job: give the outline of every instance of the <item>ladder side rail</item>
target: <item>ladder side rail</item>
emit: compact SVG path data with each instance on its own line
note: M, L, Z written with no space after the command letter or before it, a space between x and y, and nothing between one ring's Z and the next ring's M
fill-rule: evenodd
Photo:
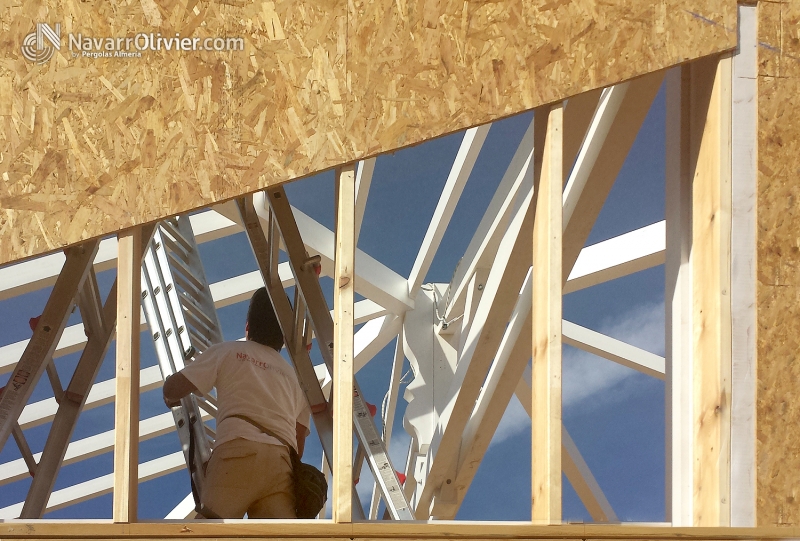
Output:
M55 415L40 459L25 500L20 518L42 518L80 414L86 401L90 389L98 373L112 340L116 326L116 281L112 286L105 303L101 304L95 273L92 269L84 283L82 296L85 300L81 302L81 318L86 321L86 328L89 335L87 344L80 358Z
M151 268L154 272L160 290L154 297L156 307L160 314L160 318L164 331L163 335L168 345L173 351L172 359L175 372L179 371L184 367L187 356L192 354L192 345L188 337L182 310L178 297L172 272L160 232L158 230L151 244L150 254L154 260Z
M274 220L271 216L266 226L269 233L269 241L262 227L260 219L253 206L252 195L237 201L248 238L260 269L286 343L287 351L294 366L301 387L307 398L323 451L325 461L331 468L333 453L333 420L331 411L320 386L306 345L310 334L307 328L300 334L295 332L297 319L277 273L278 246L280 237ZM353 519L362 521L366 518L356 490L353 490Z
M35 386L51 359L69 317L74 300L91 268L100 242L96 239L65 250L66 260L31 338L0 397L0 449L3 448Z
M321 352L326 365L332 374L333 368L332 348L333 322L330 316L326 318L315 318L314 314L329 313L327 305L318 278L311 263L312 258L308 258L302 239L284 189L280 187L264 192L279 232L289 258L289 262L296 281L295 286L300 292L303 297L310 315L313 329L319 343Z
M166 253L159 225L148 247L144 260L143 271L144 276L142 303L154 343L159 364L164 379L182 369L185 365L186 355L194 352L178 298L171 269ZM202 423L202 415L194 397L190 396L183 399L180 406L171 409L185 458L189 464L190 439L192 431L195 441L195 471L190 472L198 491L202 491L204 476L202 465L210 458L210 444Z
M333 322L324 297L319 281L311 264L314 259L308 257L286 195L282 187L266 191L266 197L286 248L292 270L295 276L295 286L300 292L305 302L323 357L330 372L333 373L333 357L332 352ZM380 487L391 516L396 520L414 520L413 515L382 439L375 426L358 384L354 378L353 409L353 422L359 441L365 447L366 457L376 482Z
M156 352L156 356L163 379L165 380L177 371L173 357L173 350L169 346L165 337L164 325L161 312L156 304L156 287L163 289L159 275L155 268L154 247L155 239L148 246L143 262L142 299L142 305ZM188 464L189 434L188 412L184 411L183 407L176 407L171 410L182 449Z
M192 297L203 313L212 323L212 335L208 337L213 344L219 343L223 341L223 336L218 316L207 278L199 254L199 250L188 215L178 218L178 228L185 238L190 241L193 247L191 254L189 267L196 277L200 278L202 285L199 295L192 295Z
M293 339L295 324L295 314L280 280L272 274L272 250L261 225L260 219L254 209L250 197L243 201L238 201L245 229L265 283L287 346L287 350L295 368L302 388L307 397L317 427L321 435L320 426L332 426L332 417L306 348L298 346ZM332 449L332 431L331 440L321 442L327 456Z

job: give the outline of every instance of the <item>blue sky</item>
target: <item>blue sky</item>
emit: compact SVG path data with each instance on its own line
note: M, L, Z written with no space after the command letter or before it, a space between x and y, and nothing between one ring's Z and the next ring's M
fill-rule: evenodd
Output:
M564 345L564 422L621 521L660 521L664 519L664 383ZM378 158L358 247L403 276L408 276L462 138L460 132ZM659 355L664 355L663 267L658 267L564 296L564 318L628 342ZM662 88L589 238L590 245L664 219L664 93ZM528 520L530 516L530 422L515 397L487 453L457 518L479 520ZM494 123L425 282L448 282L532 117L528 113ZM200 245L210 283L257 269L244 233ZM329 172L285 186L291 203L331 229L334 221L333 173ZM0 302L0 346L30 337L28 319L40 314L50 291L46 289ZM140 485L140 519L161 518L189 492L188 474L183 470ZM356 376L368 401L379 405L388 386L394 347L394 340ZM57 489L113 471L111 452L95 458L63 468L56 484ZM111 516L110 494L48 514L49 518L103 518ZM83 413L73 439L113 429L112 404ZM241 337L246 303L218 310L226 339ZM174 432L140 444L140 461L180 450ZM396 469L403 469L408 438L401 429L404 402L401 398L396 415L392 454ZM592 520L565 479L563 511L564 521ZM0 508L24 500L29 480L0 486ZM143 394L141 419L166 412L158 390ZM25 431L34 453L42 450L49 424ZM56 360L65 387L80 354L73 354ZM154 353L146 332L142 336L142 366L155 365ZM305 461L319 464L321 452L314 434L309 437ZM113 378L113 343L97 380ZM0 464L20 456L11 438L0 454ZM41 379L32 401L52 395L46 378ZM99 275L104 296L114 278L114 270ZM358 492L367 492L368 483L362 479ZM8 379L8 374L0 376L0 385ZM80 321L76 311L70 323Z

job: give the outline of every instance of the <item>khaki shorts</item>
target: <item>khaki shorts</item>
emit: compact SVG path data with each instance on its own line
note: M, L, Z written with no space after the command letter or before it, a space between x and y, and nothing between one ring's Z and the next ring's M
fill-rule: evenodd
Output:
M204 506L223 518L243 518L246 512L249 518L296 518L294 487L290 454L285 446L255 442L243 439L235 439L222 444L214 450L208 464L202 498Z

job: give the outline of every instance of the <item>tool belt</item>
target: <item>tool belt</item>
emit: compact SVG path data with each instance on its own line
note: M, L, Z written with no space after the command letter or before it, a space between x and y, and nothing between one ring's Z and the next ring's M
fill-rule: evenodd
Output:
M263 433L275 438L289 449L294 477L296 508L296 518L315 518L319 513L327 500L328 485L324 474L314 466L301 462L298 454L294 447L284 439L245 415L234 414L225 418L237 418L245 421L256 427Z

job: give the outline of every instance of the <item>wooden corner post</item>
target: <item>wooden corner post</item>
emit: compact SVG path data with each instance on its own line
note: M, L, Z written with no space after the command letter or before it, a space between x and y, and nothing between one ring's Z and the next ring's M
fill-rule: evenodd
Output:
M730 290L731 158L731 57L726 55L694 62L689 68L691 81L690 159L692 179L692 245L690 258L692 273L693 412L694 426L693 473L693 521L695 526L726 526L730 524L731 319Z
M352 499L353 476L352 470L353 450L353 394L354 372L353 362L354 318L354 297L355 231L354 226L355 182L354 165L349 165L336 169L336 235L334 285L333 299L334 307L334 327L333 350L334 367L333 382L333 405L334 419L333 438L334 456L332 502L332 517L335 522L352 522Z
M563 104L537 109L534 113L534 186L536 202L533 232L532 371L532 522L537 523L560 523L562 501L561 434L562 430L561 391L562 251L562 155Z
M120 233L118 237L117 303L116 368L115 432L113 491L113 521L118 522L135 522L137 517L138 479L139 400L140 350L140 324L142 233L141 227L136 227Z

